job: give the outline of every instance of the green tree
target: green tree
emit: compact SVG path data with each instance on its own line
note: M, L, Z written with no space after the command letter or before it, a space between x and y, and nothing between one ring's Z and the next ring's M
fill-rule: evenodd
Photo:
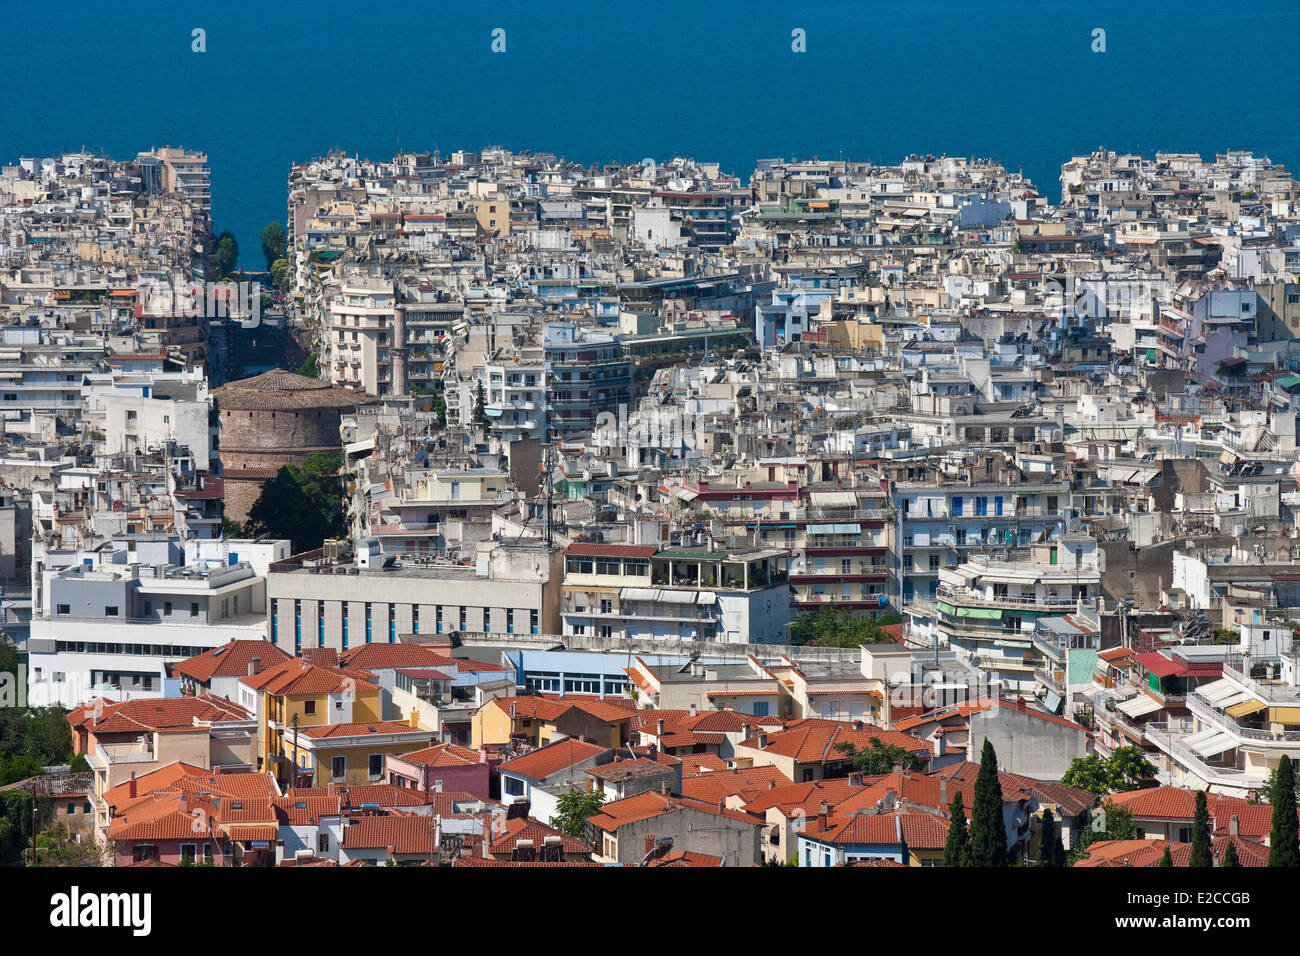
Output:
M77 754L72 759L70 765L70 773L79 773L90 772L91 768L87 759L84 754Z
M475 400L472 413L471 422L475 427L482 428L487 428L490 424L486 411L486 395L483 383L481 379L477 384L475 392Z
M1166 844L1159 864L1160 867L1173 868L1173 863L1170 849L1168 844Z
M1105 760L1095 752L1079 758L1074 758L1061 780L1063 784L1098 794L1105 794L1109 788L1109 776Z
M1241 867L1235 848L1235 843L1230 839L1227 844L1220 862L1220 867Z
M1067 855L1061 838L1061 834L1050 809L1045 809L1043 815L1040 836L1040 864L1047 867L1060 868L1065 866Z
M952 867L965 866L969 848L969 837L962 793L958 790L951 803L949 809L949 828L944 850L943 867Z
M259 497L250 510L245 531L251 535L267 535L280 538L289 538L295 554L320 547L325 539L346 536L346 526L342 514L338 473L343 460L339 453L315 452L306 458L302 466L287 465L282 467L276 477L265 484Z
M277 221L273 221L265 226L261 233L261 244L268 270L270 270L276 261L284 259L287 251L287 236L283 225Z
M876 618L855 613L846 609L824 606L811 613L798 615L791 623L791 637L794 644L833 647L855 647L889 641L893 638L885 632L882 628L903 621L901 616L891 612Z
M312 351L297 369L297 374L311 378L319 378L320 376L317 354Z
M1272 778L1272 785L1268 794L1272 809L1272 819L1269 850L1268 867L1300 867L1300 829L1297 818L1294 768L1289 756L1283 755Z
M1158 770L1154 764L1146 758L1144 751L1136 746L1125 746L1116 749L1106 764L1109 789L1113 792L1125 792L1138 789L1144 781L1154 776Z
M214 250L210 258L210 263L216 281L222 281L228 278L235 272L238 263L239 251L238 245L233 234L228 231L224 231L216 237Z
M26 754L22 754L11 758L0 765L0 785L5 785L44 774L42 763L36 758Z
M986 738L983 745L980 768L976 778L970 830L970 865L980 867L1004 867L1008 865L1007 839L1004 818L1004 801L998 773L996 754L991 742Z
M604 800L603 792L599 790L588 792L576 790L570 790L559 797L557 801L557 812L554 818L555 826L571 836L584 839L585 821L600 811Z
M834 749L843 754L852 761L854 768L869 776L879 776L893 772L900 765L906 770L919 770L922 765L921 759L914 753L900 746L884 743L879 737L873 737L866 748L860 749L850 742L842 742L834 745Z
M1210 826L1206 794L1205 790L1197 790L1195 797L1195 806L1193 819L1191 852L1189 868L1212 867Z
M287 293L290 289L292 284L292 273L288 260L284 258L280 258L271 263L269 270L273 286L279 291Z

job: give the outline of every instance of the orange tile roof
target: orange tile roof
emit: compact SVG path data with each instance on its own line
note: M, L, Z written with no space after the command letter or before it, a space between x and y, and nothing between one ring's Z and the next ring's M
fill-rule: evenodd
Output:
M366 678L372 675L357 671L350 671L314 665L304 660L291 658L257 674L242 678L240 683L275 696L288 695L315 695L341 692L346 690L375 691L379 686Z
M341 845L344 849L384 849L391 846L395 854L407 855L420 854L432 854L436 848L434 836L435 824L433 816L409 816L390 815L386 816L365 816L356 819L343 828L343 839Z
M205 684L215 677L247 677L252 658L259 658L262 667L273 666L291 658L288 654L270 641L258 640L234 640L220 647L212 649L169 666L173 674L179 674Z
M1163 839L1135 839L1118 841L1099 841L1090 845L1084 858L1078 861L1074 866L1087 868L1106 867L1159 867L1165 847L1169 848L1173 867L1188 867L1190 862L1192 844L1167 841ZM1244 867L1267 867L1269 850L1263 844L1241 838L1219 836L1211 839L1211 853L1216 860L1221 859L1229 842L1234 845L1240 865Z
M109 806L124 805L130 798L131 783L134 782L136 787L136 799L154 792L172 789L180 779L188 775L201 776L210 772L199 767L181 762L175 762L109 789L104 794L104 800Z
M512 719L538 719L552 723L569 710L572 705L534 695L516 697L494 698L483 706L494 706L506 713Z
M400 734L420 735L431 741L434 735L433 731L427 731L412 727L408 724L392 721L371 721L363 722L339 723L309 727L302 731L302 735L315 739L325 739L345 737Z
M703 753L701 754L684 754L679 757L682 767L682 775L683 779L696 776L706 772L724 771L728 769L726 762L721 757L714 753Z
M295 826L317 826L322 816L339 816L342 809L342 803L339 795L309 795L290 790L285 796L277 798L274 802L278 820L282 825Z
M693 810L742 823L761 825L761 821L746 813L721 808L716 804L690 798L646 792L606 804L602 807L601 812L588 818L588 822L600 829L609 832L616 832L618 828L627 824L685 810Z
M712 803L745 792L758 792L767 790L771 785L781 786L791 784L790 779L776 767L766 766L704 773L698 776L682 779L682 795Z
M157 792L135 802L125 809L119 807L118 814L111 820L107 829L108 838L117 843L156 840L213 839L216 819L215 809L210 803L194 800L181 792Z
M785 730L769 734L764 752L792 758L799 763L844 761L849 759L836 749L837 745L847 743L859 748L869 747L873 739L878 739L884 744L900 747L914 753L928 753L931 749L926 743L913 736L865 724L859 729L852 723L807 719L793 723ZM740 744L751 749L758 749L758 737L751 737Z
M923 812L889 812L876 814L859 813L840 818L829 818L824 828L814 816L802 832L803 837L825 843L858 845L862 844L897 845L904 843L911 849L942 849L947 841L948 821L944 818Z
M507 821L503 833L493 840L488 850L492 855L508 854L514 851L519 840L530 840L539 851L548 837L559 837L565 854L589 854L592 849L580 840L531 818L518 818Z
M607 752L610 748L572 738L568 738L504 762L499 767L500 772L508 772L534 780L543 781L552 775Z
M433 746L401 755L400 759L418 766L439 767L460 766L480 763L480 754L476 751L450 743L433 745Z
M1132 791L1113 794L1108 799L1130 811L1136 819L1192 820L1194 813L1196 791L1172 786L1158 786ZM1207 792L1207 808L1213 817L1218 796Z
M161 730L194 728L198 724L223 721L240 721L252 719L252 715L238 704L206 694L169 698L143 698L116 703L104 702L97 721L94 702L71 712L67 717L71 725L97 735L148 732Z

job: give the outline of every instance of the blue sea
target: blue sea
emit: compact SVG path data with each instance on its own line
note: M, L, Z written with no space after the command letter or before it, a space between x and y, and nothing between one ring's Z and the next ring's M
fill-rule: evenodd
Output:
M501 146L554 152L585 163L692 155L746 177L759 157L846 157L895 162L912 152L988 156L1023 171L1055 202L1060 164L1072 154L1096 149L1200 151L1252 149L1294 168L1300 161L1300 2L1255 0L1248 4L1090 0L909 0L799 3L749 2L423 2L116 2L9 0L0 32L0 162L84 147L121 159L158 145L181 145L210 154L215 228L236 233L244 267L262 268L258 234L265 222L285 218L285 186L290 166L339 147L371 158L390 158L395 151ZM206 52L192 53L192 30L205 30ZM492 30L505 30L505 53L492 53ZM795 29L805 31L806 53L791 52ZM1105 30L1105 53L1092 52L1096 29Z

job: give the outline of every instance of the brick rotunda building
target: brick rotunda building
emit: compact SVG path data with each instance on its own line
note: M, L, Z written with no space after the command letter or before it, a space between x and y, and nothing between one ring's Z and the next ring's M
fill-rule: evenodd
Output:
M376 400L358 392L334 387L325 382L276 368L261 375L228 383L212 392L219 421L219 450L225 487L224 515L242 525L260 495L263 483L275 477L283 465L301 465L311 452L340 452L341 415Z

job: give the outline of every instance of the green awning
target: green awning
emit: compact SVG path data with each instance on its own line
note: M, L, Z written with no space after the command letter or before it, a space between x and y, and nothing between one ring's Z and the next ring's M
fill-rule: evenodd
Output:
M939 599L936 603L937 609L942 613L952 616L957 616L957 611L955 606Z
M1146 358L1148 362L1152 362L1156 361L1157 355L1156 349L1152 348L1147 349L1147 354Z
M989 620L1000 620L1002 616L1002 610L994 608L976 608L962 607L957 610L957 616L962 617Z

